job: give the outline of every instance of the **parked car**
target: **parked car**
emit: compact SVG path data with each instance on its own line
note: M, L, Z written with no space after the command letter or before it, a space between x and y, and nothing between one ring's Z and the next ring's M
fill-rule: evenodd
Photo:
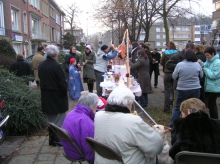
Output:
M0 97L0 145L2 144L9 131L9 123L8 119L9 121L9 116L6 111L4 107L6 102Z

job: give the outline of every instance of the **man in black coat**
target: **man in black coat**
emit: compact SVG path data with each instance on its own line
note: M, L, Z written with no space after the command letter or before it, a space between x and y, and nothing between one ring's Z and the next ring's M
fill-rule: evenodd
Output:
M40 81L41 95L42 111L46 113L47 122L52 122L58 126L61 127L66 114L65 113L68 109L68 103L67 86L67 82L65 76L65 74L60 64L56 61L58 56L59 51L57 47L53 45L48 45L46 48L47 58L46 60L40 63L38 72ZM57 137L49 127L49 145L60 145L60 143Z
M158 82L159 70L159 66L161 55L157 50L157 48L154 48L153 52L151 53L153 60L154 61L150 63L150 79L152 76L153 70L154 72L154 87L157 88Z
M25 76L26 76L30 75L32 71L31 72L31 68L29 64L30 63L25 62L22 55L18 54L16 57L16 62L13 63L10 67L10 72L14 72L16 76L20 77Z

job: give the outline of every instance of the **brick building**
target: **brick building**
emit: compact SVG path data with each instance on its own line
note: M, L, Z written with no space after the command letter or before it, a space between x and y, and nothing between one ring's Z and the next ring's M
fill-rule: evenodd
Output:
M63 11L57 5L54 0L0 0L0 38L5 38L10 41L11 44L17 53L24 54L22 55L28 56L36 53L37 47L41 45L45 46L49 44L53 44L57 45L61 47L61 37L63 34L63 25L64 21L63 20L65 15Z

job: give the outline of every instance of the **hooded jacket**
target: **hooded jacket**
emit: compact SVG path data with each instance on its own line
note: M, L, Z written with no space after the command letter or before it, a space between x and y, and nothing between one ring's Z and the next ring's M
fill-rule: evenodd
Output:
M177 54L178 50L174 50L172 49L170 50L166 50L163 54L161 58L160 63L163 67L165 73L172 73L174 70L175 69L171 70L167 68L167 64L166 64L171 58L172 57L176 54Z
M88 164L93 164L94 162L94 153L90 148L86 142L85 139L86 137L90 137L94 138L94 114L92 110L87 107L80 104L77 104L74 110L70 111L64 120L62 128L66 130L69 134L73 140L82 152L86 158L86 160L90 163ZM68 157L72 159L79 159L83 158L79 152L75 149L75 147L67 141L65 141L61 140L62 145L65 152L67 156Z
M201 63L202 66L204 66L204 70L203 68L205 75L206 75L205 80L204 88L205 92L210 92L219 93L220 91L220 63L219 56L217 55L215 55L212 59L208 60L204 63Z
M100 48L97 53L96 62L94 68L96 71L104 73L106 71L108 63L108 61L115 58L118 52L119 51L113 50L111 47L107 53L103 51ZM112 54L111 52L112 50Z

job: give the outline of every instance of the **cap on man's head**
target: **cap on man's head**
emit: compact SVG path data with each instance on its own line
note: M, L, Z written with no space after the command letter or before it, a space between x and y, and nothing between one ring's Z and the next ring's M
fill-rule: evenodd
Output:
M75 58L71 58L70 60L70 64L73 64L71 63L75 62Z
M104 51L109 47L107 45L103 45L101 48L102 51Z
M157 51L157 48L155 48L153 49Z

